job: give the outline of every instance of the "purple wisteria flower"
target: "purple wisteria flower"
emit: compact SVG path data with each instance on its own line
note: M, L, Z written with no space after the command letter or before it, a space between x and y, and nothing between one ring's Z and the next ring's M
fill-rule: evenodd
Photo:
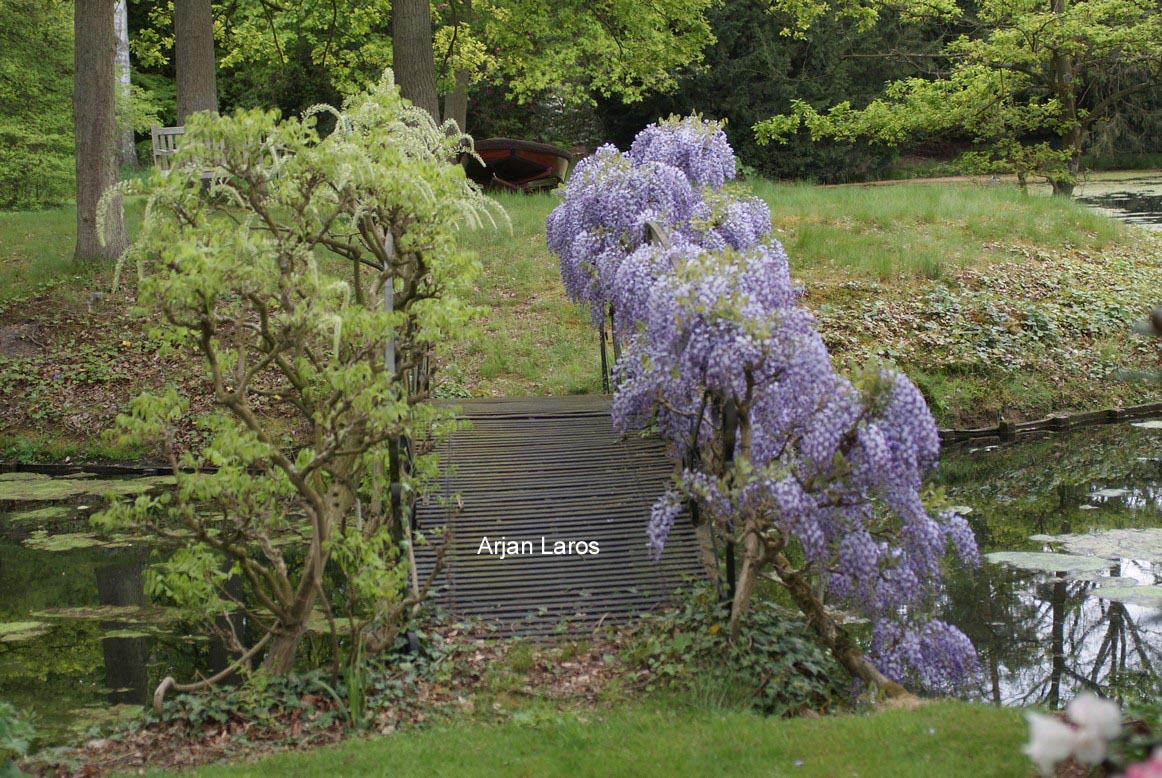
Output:
M955 627L919 616L940 587L943 560L950 548L965 564L978 564L977 544L964 517L950 511L931 513L920 496L922 479L936 463L940 445L935 423L920 392L903 374L887 369L867 370L850 380L836 372L812 316L800 306L783 247L771 237L769 208L756 198L740 198L717 188L734 175L734 159L720 127L692 117L659 122L640 133L627 156L608 146L577 166L562 203L548 219L548 245L560 258L563 281L570 298L589 304L596 323L613 311L614 334L623 347L614 371L613 424L622 433L651 426L686 463L681 473L654 505L648 527L649 553L659 557L684 502L694 502L716 527L758 527L766 541L802 551L804 573L817 581L828 602L865 614L874 624L870 656L885 676L942 691L976 671L976 654L969 640ZM733 464L722 459L728 406L736 411L738 440ZM646 223L653 221L668 233L668 243L646 243Z
M637 135L630 148L629 156L636 163L659 162L681 169L690 181L697 185L717 189L727 181L735 178L736 168L735 156L720 123L703 120L695 115L682 118L672 117L648 126Z
M547 240L550 250L559 257L562 277L569 298L590 305L595 324L606 315L612 284L621 261L646 241L646 222L654 221L669 231L688 223L702 200L680 169L659 163L636 165L612 146L606 145L577 165L565 190L564 200L547 218Z

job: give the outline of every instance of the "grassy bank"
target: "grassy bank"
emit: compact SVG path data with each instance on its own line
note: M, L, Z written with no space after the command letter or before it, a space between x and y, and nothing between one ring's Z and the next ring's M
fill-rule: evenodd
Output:
M885 711L872 715L782 720L735 713L716 714L630 708L608 713L546 715L536 719L491 726L482 724L447 726L401 736L349 741L338 746L299 754L284 754L253 763L203 768L191 773L198 776L331 775L452 776L894 776L1027 776L1031 769L1019 749L1026 735L1019 711L958 703L939 703L912 710Z
M854 366L872 358L894 361L920 384L942 426L965 426L1153 399L1154 387L1116 380L1122 367L1156 367L1157 347L1130 334L1129 326L1162 299L1162 240L1056 199L1027 197L1007 188L923 184L829 188L750 181L744 185L771 205L775 235L786 245L794 276L805 285L804 303L817 314L824 337L837 361ZM109 268L77 268L71 265L73 218L72 209L0 215L0 329L0 378L0 459L134 455L105 448L96 436L140 389L175 381L196 386L199 366L155 356L146 336L146 324L129 315L133 291L109 292ZM556 262L544 246L544 219L558 201L555 196L500 196L513 227L465 232L464 243L479 254L485 268L472 297L483 313L476 327L445 347L438 359L437 393L445 397L591 393L600 391L597 339L587 311L565 300ZM131 226L139 206L130 204Z
M942 426L969 426L1060 411L1120 405L1151 399L1153 387L1116 380L1122 368L1156 364L1157 348L1131 334L1130 327L1162 299L1162 240L1061 200L1023 196L1012 189L920 184L883 187L816 187L759 181L747 186L771 206L774 232L787 248L794 277L805 285L804 303L817 314L826 341L837 361L852 367L873 359L892 361L918 381ZM586 311L566 301L554 260L543 246L543 219L556 204L556 198L510 196L501 199L513 218L512 236L489 231L467 235L467 243L480 253L486 269L473 302L489 309L478 331L466 335L443 361L443 391L450 395L587 393L600 391L597 341Z

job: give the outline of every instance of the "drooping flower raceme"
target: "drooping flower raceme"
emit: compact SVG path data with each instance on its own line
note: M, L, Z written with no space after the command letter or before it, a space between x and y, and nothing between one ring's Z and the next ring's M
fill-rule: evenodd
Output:
M732 248L742 250L758 244L769 238L771 233L771 217L770 210L766 203L757 197L739 197L724 190L715 191L704 190L703 206L691 226L693 233L691 240L706 248L715 249Z
M941 561L950 546L966 563L977 563L976 543L964 518L952 512L930 513L920 496L921 480L937 459L940 440L921 393L903 375L889 370L869 370L852 381L836 373L812 317L800 306L782 246L772 239L767 204L716 188L733 175L733 158L720 127L691 118L653 124L639 135L627 156L608 146L579 165L548 225L548 243L559 258L568 295L589 305L596 323L614 311L614 333L623 350L614 370L613 424L623 433L651 425L684 461L682 472L652 508L647 545L658 556L684 503L691 502L722 532L747 539L744 569L783 558L782 576L812 579L829 601L866 614L873 620L872 657L888 680L910 680L926 688L943 689L974 671L977 657L969 640L952 626L916 615L940 584ZM814 619L825 617L822 604L800 586L797 604ZM646 244L646 223L652 219L670 234L667 245ZM738 437L735 461L725 460L726 418ZM795 546L805 562L795 571L780 553ZM864 678L876 678L855 664L848 667Z
M770 237L771 213L762 199L737 196L717 189L734 176L735 158L720 124L693 117L660 121L639 133L627 155L608 144L577 164L564 191L562 204L551 213L547 222L547 244L558 257L565 289L571 299L589 305L594 323L602 321L611 303L618 268L627 257L646 242L648 221L662 228L673 241L700 245L713 249L747 249Z
M616 292L628 298L618 306L636 321L618 368L618 386L613 403L614 425L625 432L651 421L682 452L710 433L720 433L710 409L729 401L738 406L745 435L738 455L746 461L744 479L735 472L718 478L687 469L675 488L721 524L753 518L787 542L797 539L807 560L829 585L830 598L878 620L873 649L884 673L894 679L910 678L927 688L939 688L975 669L975 653L965 635L940 621L915 622L909 614L940 581L940 562L950 544L967 562L975 562L975 546L958 516L931 516L920 498L921 479L938 457L936 427L917 389L901 374L880 369L862 377L857 386L835 372L811 316L797 305L798 294L790 279L785 255L776 243L745 251L710 251L685 243L666 249L643 247L621 266ZM667 494L656 504L649 532L651 551L659 554L673 521L674 493ZM629 300L648 285L644 303Z
M647 222L654 221L667 230L675 230L689 222L702 200L682 172L673 167L659 163L636 165L612 146L603 146L593 155L578 163L565 190L563 202L547 217L547 245L559 258L565 289L570 298L590 305L594 323L606 316L612 283L620 262L646 240Z
M736 168L735 156L720 123L705 121L695 115L682 118L672 117L648 126L636 135L628 154L635 163L659 162L679 168L693 184L717 189L727 181L735 178Z

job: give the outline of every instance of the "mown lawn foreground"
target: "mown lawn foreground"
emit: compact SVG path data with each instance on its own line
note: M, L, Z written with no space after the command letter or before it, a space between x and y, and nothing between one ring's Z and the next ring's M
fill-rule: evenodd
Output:
M669 711L645 708L562 715L535 721L511 720L501 725L453 725L371 739L358 739L310 752L281 754L253 763L205 767L185 774L206 778L232 776L505 776L638 777L719 776L855 776L976 778L1031 775L1031 766L1019 749L1027 734L1019 711L944 701L911 710L888 710L869 715L848 715L782 720L737 713Z

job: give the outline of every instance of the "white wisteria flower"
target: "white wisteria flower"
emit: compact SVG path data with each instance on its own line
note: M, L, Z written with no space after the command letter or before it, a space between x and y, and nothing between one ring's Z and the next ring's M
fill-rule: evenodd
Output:
M1030 712L1025 714L1030 726L1030 740L1022 750L1034 763L1042 775L1049 776L1053 775L1056 764L1067 759L1072 754L1077 743L1077 731L1054 716Z
M1085 693L1066 706L1066 715L1070 723L1063 722L1056 717L1032 712L1025 714L1030 726L1030 741L1022 750L1037 766L1042 775L1052 775L1056 764L1072 756L1084 765L1097 765L1106 758L1109 743L1121 733L1121 713L1116 703L1102 699L1091 693Z

